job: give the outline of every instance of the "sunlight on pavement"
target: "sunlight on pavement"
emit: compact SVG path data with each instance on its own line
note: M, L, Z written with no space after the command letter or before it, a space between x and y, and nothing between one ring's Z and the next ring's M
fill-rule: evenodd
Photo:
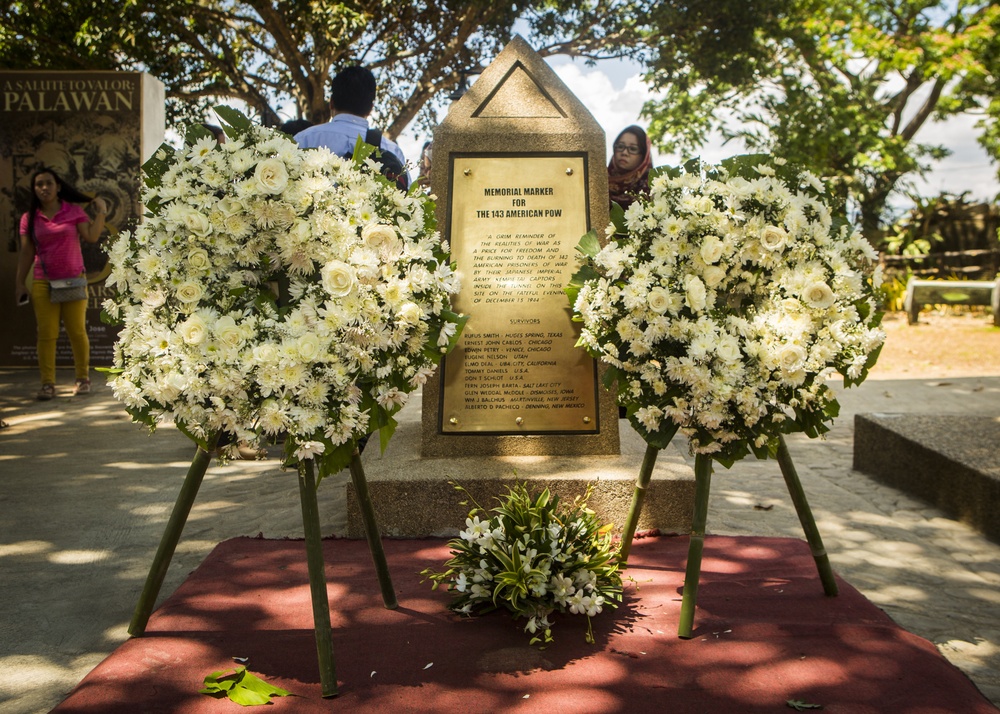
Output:
M34 555L47 552L51 550L55 547L52 543L46 541L32 540L8 544L0 544L0 557L9 556L15 556Z
M49 555L47 559L51 562L64 565L77 565L97 563L112 557L113 553L107 550L63 550Z

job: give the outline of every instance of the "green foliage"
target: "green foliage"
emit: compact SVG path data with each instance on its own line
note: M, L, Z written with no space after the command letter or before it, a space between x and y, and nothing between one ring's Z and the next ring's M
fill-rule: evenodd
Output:
M526 3L471 3L460 0L436 2L366 0L350 3L296 0L129 0L122 3L94 3L87 0L39 0L15 3L0 12L0 67L13 68L146 70L166 84L168 122L198 123L219 98L245 101L257 121L273 127L285 117L301 116L318 123L329 118L328 83L337 70L359 62L371 67L379 78L380 93L372 120L394 137L415 120L423 127L433 126L449 95L466 75L461 74L493 58L518 27L543 55L565 53L593 60L636 53L644 38L641 20L653 2L625 0L582 4L568 0L537 0Z
M818 704L808 703L802 700L794 699L786 700L786 706L787 706L797 711L816 710L823 709L823 706Z
M885 280L880 288L881 299L883 309L888 312L899 311L904 309L905 294L907 283L912 272L907 269L906 273L889 277Z
M291 695L288 691L270 684L252 673L244 667L240 666L231 671L216 671L204 678L204 687L198 692L217 698L226 698L242 706L266 705L270 703L272 696L284 697Z
M337 4L328 0L126 0L120 3L95 3L88 0L16 1L0 11L0 68L145 70L166 84L168 122L199 123L219 98L245 101L257 122L275 126L285 117L304 117L318 123L329 118L328 83L342 67L361 62L375 70L381 87L372 119L393 138L414 122L424 130L434 126L455 88L492 60L516 30L544 57L565 54L592 63L605 59L626 57L654 61L674 82L712 70L734 85L756 76L768 56L762 38L772 35L767 29L782 17L789 0L688 0L664 4L651 0L613 0L583 3L567 0L492 3L449 0L433 3L373 0Z
M749 70L732 77L729 68L681 61L653 63L652 81L665 89L664 98L645 107L653 139L669 150L693 153L715 129L726 138L740 138L749 148L781 156L834 182L844 201L850 200L862 216L862 230L870 238L876 234L892 194L905 189L909 177L925 173L934 161L948 154L944 147L921 143L916 137L926 122L966 112L980 113L981 142L994 158L1000 158L1000 142L996 141L1000 104L994 92L1000 76L1000 6L981 0L958 3L932 2L925 0L852 0L841 3L796 0L767 7L744 63ZM679 81L680 70L687 68L687 77Z

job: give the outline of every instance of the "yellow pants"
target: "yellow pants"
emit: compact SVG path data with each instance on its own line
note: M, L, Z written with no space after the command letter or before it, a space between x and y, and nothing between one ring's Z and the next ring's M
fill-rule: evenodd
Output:
M86 327L86 314L88 299L61 303L52 303L49 299L49 281L35 280L31 287L32 300L37 326L37 351L42 384L55 384L56 360L56 346L61 322L66 331L72 349L76 379L88 379L90 347Z

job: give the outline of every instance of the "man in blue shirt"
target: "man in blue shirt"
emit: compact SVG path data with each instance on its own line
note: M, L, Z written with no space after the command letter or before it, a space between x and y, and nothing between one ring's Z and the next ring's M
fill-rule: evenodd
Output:
M371 71L361 66L352 66L341 71L332 79L330 103L333 116L328 122L307 128L294 136L295 141L303 148L326 147L336 155L350 155L353 151L358 137L364 138L369 127L367 119L373 108L376 95L376 81ZM396 156L405 167L406 161L405 156L397 144L383 136L379 148Z

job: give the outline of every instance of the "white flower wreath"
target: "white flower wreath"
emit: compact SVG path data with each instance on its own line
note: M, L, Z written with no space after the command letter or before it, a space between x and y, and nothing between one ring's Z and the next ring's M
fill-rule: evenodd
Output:
M608 384L617 383L619 403L627 408L629 420L649 444L664 448L679 428L686 435L694 453L709 454L727 467L752 450L760 459L774 453L779 435L799 431L818 437L839 409L827 379L840 372L848 386L863 381L884 340L876 298L881 272L870 273L876 253L865 239L831 214L821 182L807 172L796 172L763 156L746 156L712 167L692 161L682 169L661 169L652 174L649 196L636 201L607 231L611 239L602 250L594 233L586 235L579 249L589 259L568 290L583 331L578 344L609 365Z
M134 233L125 233L109 248L112 270L107 282L117 293L103 305L108 316L123 325L115 353L113 391L136 420L152 426L168 418L202 446L223 431L253 445L285 433L288 461L317 456L321 477L345 467L359 438L380 429L384 448L395 424L393 416L454 344L465 320L448 309L459 284L435 225L433 203L422 191L403 193L381 175L362 142L351 162L322 149L301 150L286 134L254 125L236 110L219 107L229 139L219 146L201 127L191 127L182 151L164 145L146 165L145 220Z

